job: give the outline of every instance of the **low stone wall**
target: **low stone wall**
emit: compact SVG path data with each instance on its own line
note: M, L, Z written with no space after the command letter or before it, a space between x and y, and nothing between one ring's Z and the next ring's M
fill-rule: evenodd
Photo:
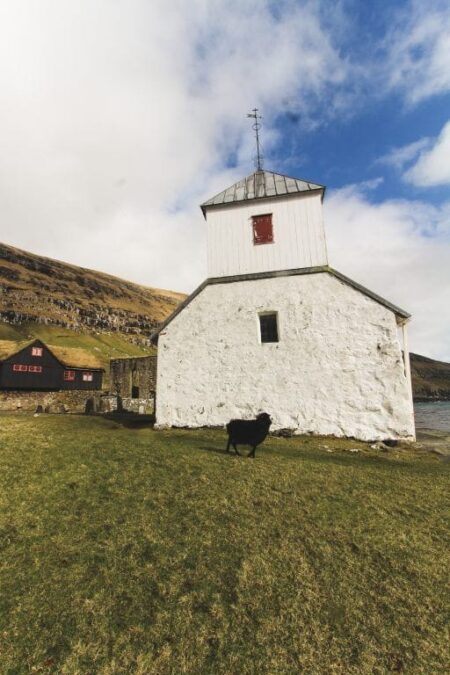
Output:
M122 400L122 407L124 411L133 412L139 414L154 414L154 398L147 398L133 399L135 398L124 397ZM117 409L117 397L113 395L104 395L99 399L97 412L115 412Z
M98 400L101 398L101 391L95 390L76 390L74 391L0 391L0 410L5 411L35 411L39 404L44 409L48 408L50 412L62 412L62 406L68 412L84 412L86 400L92 397Z
M20 391L0 391L0 411L14 411L35 412L38 406L42 406L42 409L52 413L66 412L73 413L84 413L87 400L94 399L94 406L95 412L114 412L117 408L117 397L103 393L98 390L52 391ZM152 414L154 410L154 398L142 399L122 398L122 406L124 410L144 414Z

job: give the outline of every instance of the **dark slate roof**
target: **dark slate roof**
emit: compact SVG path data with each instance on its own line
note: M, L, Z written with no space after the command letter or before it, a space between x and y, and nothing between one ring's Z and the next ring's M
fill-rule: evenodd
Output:
M384 306L395 314L397 318L404 321L408 320L412 316L407 312L400 308L334 269L327 266L317 266L319 267L298 268L287 270L253 273L222 277L208 278L187 297L175 310L159 327L151 336L151 340L155 345L158 340L159 333L203 290L206 286L214 284L221 284L241 281L290 276L323 273L328 273L348 285L375 301Z
M239 181L205 202L201 206L203 214L207 208L237 202L301 193L318 190L325 191L325 186L299 179L294 178L268 171L262 170L253 173L245 178Z

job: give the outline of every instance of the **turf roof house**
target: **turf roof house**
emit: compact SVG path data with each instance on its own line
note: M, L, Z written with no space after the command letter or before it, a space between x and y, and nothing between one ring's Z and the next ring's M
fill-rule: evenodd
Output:
M0 361L0 389L19 390L53 391L58 390L97 390L102 388L103 369L70 365L60 358L40 340L35 340Z
M274 429L286 428L298 433L328 434L366 439L413 439L415 435L409 363L405 327L409 314L328 266L322 208L325 186L261 170L254 173L204 203L201 207L207 224L208 277L162 325L152 338L158 345L156 426L184 426L191 427L222 425L233 417L251 418L262 410L271 414ZM404 358L399 338L399 327L403 327Z

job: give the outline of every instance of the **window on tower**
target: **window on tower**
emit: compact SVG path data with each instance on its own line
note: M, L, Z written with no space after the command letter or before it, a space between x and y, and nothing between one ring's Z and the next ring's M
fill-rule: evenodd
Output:
M262 244L273 243L273 233L272 214L265 214L263 215L252 216L253 240L254 245Z
M259 315L260 327L260 331L261 343L271 343L279 341L278 328L277 313L267 313Z

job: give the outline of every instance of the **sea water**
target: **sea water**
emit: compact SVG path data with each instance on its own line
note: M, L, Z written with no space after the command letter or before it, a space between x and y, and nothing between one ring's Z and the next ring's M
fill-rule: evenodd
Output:
M428 402L420 403L418 402L414 404L416 429L421 429L425 428L446 431L450 431L450 401L441 401L437 402Z

